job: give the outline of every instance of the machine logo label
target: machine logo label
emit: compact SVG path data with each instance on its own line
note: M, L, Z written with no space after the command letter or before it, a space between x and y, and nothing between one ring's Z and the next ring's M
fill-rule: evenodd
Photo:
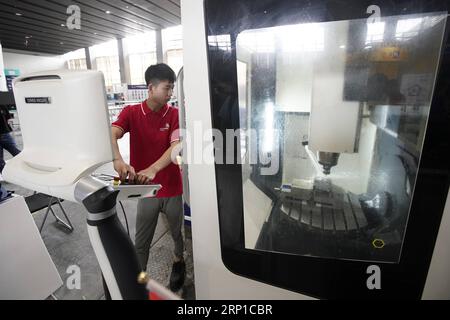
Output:
M25 101L26 103L41 104L50 104L51 102L51 98L49 97L25 97Z

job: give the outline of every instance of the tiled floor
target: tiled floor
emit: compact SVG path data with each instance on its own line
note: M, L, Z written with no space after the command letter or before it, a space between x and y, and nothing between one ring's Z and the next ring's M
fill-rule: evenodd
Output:
M79 204L65 201L61 203L74 227L74 232L69 232L56 223L54 217L49 214L41 234L48 251L59 272L64 284L54 293L55 299L69 300L82 299L89 300L104 299L104 294L99 267L88 237L86 226L86 210ZM152 278L166 286L168 285L172 262L173 241L168 230L167 223L164 215L160 215L152 245L147 270ZM185 258L187 271L185 285L178 293L183 299L195 299L195 293L193 276L192 243L190 233L190 227L186 226L184 230L186 245ZM122 201L128 221L130 237L134 241L137 202L133 200ZM81 289L67 289L66 281L70 275L66 270L72 265L80 266L81 278ZM24 196L30 195L34 192L15 185L2 182L3 186L9 190L14 190L16 194ZM32 214L39 227L45 214L45 208ZM125 219L121 207L117 205L118 215L125 229ZM16 141L21 149L22 143L20 134L15 134ZM58 206L54 204L55 213L63 217ZM9 154L5 151L5 159L11 158Z

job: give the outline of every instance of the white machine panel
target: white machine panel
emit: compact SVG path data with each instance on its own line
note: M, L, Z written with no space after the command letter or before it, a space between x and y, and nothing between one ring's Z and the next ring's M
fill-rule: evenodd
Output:
M190 201L192 214L192 227L196 296L199 299L309 299L309 297L272 286L239 276L229 271L224 265L221 257L218 218L217 213L217 197L214 164L189 164ZM191 1L188 6L182 6L183 26L184 34L183 41L185 82L184 80L185 101L187 106L199 106L195 108L187 108L186 119L187 129L194 133L194 124L201 122L204 128L211 128L211 120L209 90L206 60L206 52L204 30L203 0ZM193 150L186 150L188 154Z
M57 270L45 246L30 212L22 196L17 196L10 199L6 200L0 204L0 233L2 237L0 244L0 255L1 259L0 270L0 300L45 299L60 287L63 283Z
M14 93L22 129L23 143L23 151L6 165L3 175L7 181L24 186L30 189L52 194L68 200L73 200L73 191L74 183L81 177L93 171L101 165L113 160L111 144L104 141L111 141L105 90L98 91L94 88L104 87L103 74L97 71L80 71L56 70L25 75L14 80Z
M310 132L309 143L311 148L315 151L320 151L342 153L353 153L355 148L355 143L357 136L359 109L359 102L350 101L344 101L344 72L346 64L346 51L340 48L339 44L346 44L349 25L348 21L343 21L338 23L334 22L329 24L324 24L326 43L325 53L321 56L320 63L316 63L315 65L312 89L312 102L310 124Z

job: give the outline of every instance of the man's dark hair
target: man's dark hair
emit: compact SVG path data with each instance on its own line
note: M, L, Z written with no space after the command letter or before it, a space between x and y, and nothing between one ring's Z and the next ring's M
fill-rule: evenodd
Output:
M164 81L166 80L172 83L174 83L176 79L176 77L175 73L168 65L163 63L159 63L159 64L152 65L148 67L145 73L145 79L147 87L151 82L154 85L158 85L160 81Z

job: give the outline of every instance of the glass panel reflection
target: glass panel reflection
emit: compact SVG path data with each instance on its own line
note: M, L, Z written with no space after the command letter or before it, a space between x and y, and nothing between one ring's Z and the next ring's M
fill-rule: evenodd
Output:
M240 113L242 173L243 179L245 248L320 257L391 262L399 260L418 168L432 96L447 14L434 13L422 15L387 17L373 23L362 20L342 21L284 26L243 31L236 39Z

